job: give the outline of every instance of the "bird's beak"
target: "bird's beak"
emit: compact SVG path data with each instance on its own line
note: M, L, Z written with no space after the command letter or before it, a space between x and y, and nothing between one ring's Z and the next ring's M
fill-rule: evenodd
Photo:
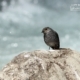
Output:
M41 33L45 32L43 31L43 29Z

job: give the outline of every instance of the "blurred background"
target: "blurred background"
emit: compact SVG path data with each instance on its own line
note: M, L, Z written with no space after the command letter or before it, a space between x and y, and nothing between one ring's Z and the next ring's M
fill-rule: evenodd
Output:
M52 28L57 31L60 37L61 47L70 48L74 50L80 51L80 12L78 8L78 11L73 11L74 7L80 7L80 5L76 6L73 4L79 4L80 2L80 0L0 0L0 69L7 63L11 61L9 60L12 60L14 56L18 55L20 52L25 51L30 51L42 49L49 50L49 48L44 42L43 38L43 34L41 32L44 27L48 26Z

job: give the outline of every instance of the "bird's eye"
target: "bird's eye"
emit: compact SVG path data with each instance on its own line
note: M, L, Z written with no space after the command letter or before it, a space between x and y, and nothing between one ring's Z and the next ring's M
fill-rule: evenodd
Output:
M48 28L44 29L47 30L47 29Z

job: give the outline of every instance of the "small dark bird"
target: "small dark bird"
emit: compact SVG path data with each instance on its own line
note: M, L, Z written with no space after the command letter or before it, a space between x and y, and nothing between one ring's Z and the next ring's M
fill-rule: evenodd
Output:
M52 49L59 49L60 47L60 43L58 33L49 27L44 27L46 28L43 28L42 32L44 35L44 39L45 43L49 46L49 50L51 46Z

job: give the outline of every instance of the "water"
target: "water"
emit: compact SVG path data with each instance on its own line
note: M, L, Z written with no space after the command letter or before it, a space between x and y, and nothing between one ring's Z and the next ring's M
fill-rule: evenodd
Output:
M7 63L11 61L9 60L12 60L14 56L18 55L20 52L25 51L31 51L39 49L44 49L48 50L49 48L44 42L42 32L41 34L41 30L46 26L49 26L58 32L60 37L61 47L70 48L74 50L80 51L79 46L80 48L80 26L80 19L79 12L74 11L74 12L69 10L68 8L68 11L54 11L54 10L43 6L31 4L24 1L26 0L23 0L23 2L19 3L16 5L11 4L8 8L0 13L0 69Z

